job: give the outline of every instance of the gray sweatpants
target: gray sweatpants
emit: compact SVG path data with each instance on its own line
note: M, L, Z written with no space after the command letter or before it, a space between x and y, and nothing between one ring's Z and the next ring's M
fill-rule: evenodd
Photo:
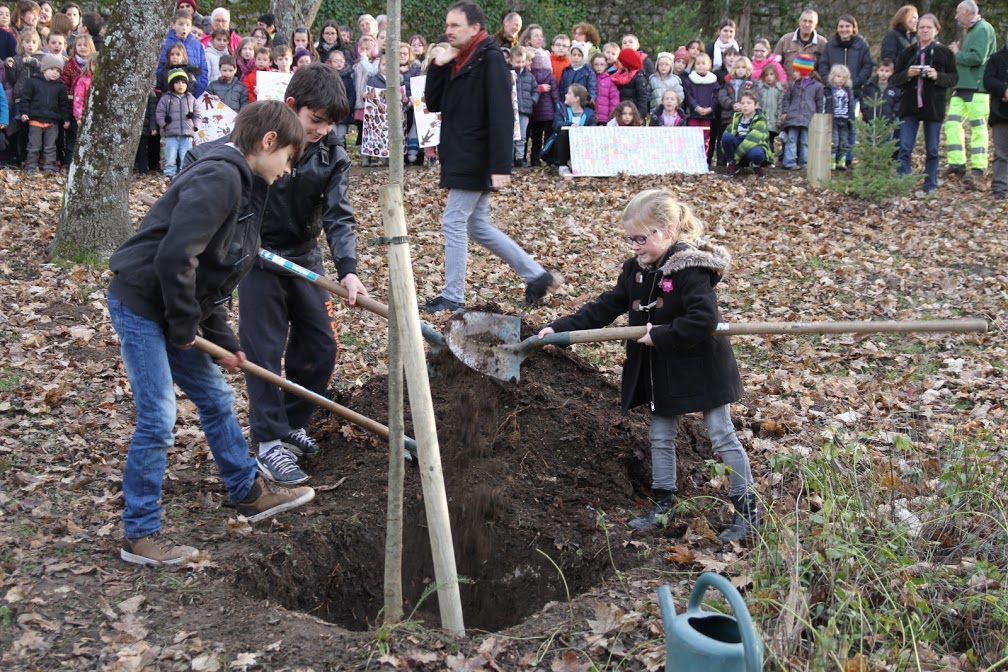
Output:
M29 137L27 147L27 155L26 168L36 169L41 152L45 168L56 168L56 144L59 132L59 123L54 123L44 128L36 126L29 126Z
M472 191L453 188L449 190L446 206L442 218L442 229L445 240L445 284L441 294L445 299L464 304L468 246L469 237L507 263L528 283L545 273L545 269L511 238L494 226L490 219L490 191Z
M739 496L749 490L753 481L749 460L736 435L730 416L730 407L728 404L704 412L704 420L709 433L714 451L718 453L721 459L731 470L729 477L729 496ZM677 490L675 444L681 416L664 416L652 414L650 431L653 477L652 489Z

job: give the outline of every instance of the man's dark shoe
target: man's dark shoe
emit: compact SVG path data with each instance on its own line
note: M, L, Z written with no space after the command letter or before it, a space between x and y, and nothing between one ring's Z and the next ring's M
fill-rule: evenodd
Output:
M642 530L650 530L660 525L665 527L675 516L674 508L675 500L675 491L656 489L652 493L652 505L647 514L633 519L627 524L633 529Z
M464 308L464 304L449 300L440 295L438 297L425 303L419 305L419 309L426 312L434 313L444 311L457 311Z
M733 163L729 163L726 168L725 173L726 176L732 177L736 176L738 172L738 168L737 164Z
M949 165L946 172L946 176L958 176L960 177L966 174L967 170L965 165Z
M984 177L985 173L984 169L974 168L971 171L971 176L975 178L980 178Z
M534 305L539 303L550 289L552 287L557 284L553 275L548 272L545 272L526 286L525 301L526 305Z
M755 166L754 169L754 173L757 179L762 180L766 178L766 174L764 166Z
M313 500L315 495L314 489L308 486L304 486L289 488L277 485L257 475L252 487L246 496L236 507L238 513L246 517L249 522L255 522L278 514L305 504Z

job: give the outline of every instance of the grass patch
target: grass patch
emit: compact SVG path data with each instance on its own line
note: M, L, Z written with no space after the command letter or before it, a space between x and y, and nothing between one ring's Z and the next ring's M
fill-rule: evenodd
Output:
M788 493L768 515L752 557L753 595L750 605L768 644L768 659L785 669L793 659L807 661L808 669L851 669L851 661L888 661L916 669L964 651L978 669L998 669L1008 654L1008 510L999 493L1004 491L1005 458L990 451L989 436L966 441L953 436L937 455L920 454L905 435L895 435L885 448L873 447L854 431L834 429L821 450L807 457L783 455L770 462Z

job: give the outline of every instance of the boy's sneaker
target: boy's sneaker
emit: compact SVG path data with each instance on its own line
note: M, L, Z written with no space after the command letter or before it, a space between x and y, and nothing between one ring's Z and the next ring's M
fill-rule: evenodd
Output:
M53 164L47 164L42 167L43 172L60 172L60 166Z
M260 450L260 454L255 458L259 472L268 479L286 485L296 485L308 481L308 475L298 467L296 460L289 450L281 444L264 450Z
M277 485L261 477L257 477L251 489L244 499L236 505L237 512L241 515L246 517L250 523L258 521L297 507L312 501L315 495L314 489L308 486L289 488Z
M177 565L194 558L199 553L196 548L177 544L172 540L159 532L132 540L123 538L120 554L121 560L142 565Z
M436 313L442 311L457 311L464 308L464 304L446 299L443 295L439 295L436 299L429 300L425 303L419 305L419 309L426 312Z
M847 171L847 162L843 159L839 159L836 163L835 170L842 171Z
M573 178L572 170L567 166L563 165L558 168L559 175L566 178Z
M528 305L534 305L539 303L550 289L552 287L557 284L553 275L548 272L545 272L526 286L525 303Z
M281 445L289 450L290 452L299 457L307 455L315 455L319 450L318 445L315 439L309 436L303 427L289 433L285 438L281 439Z
M24 169L26 173L31 174L36 173L38 169L36 166L28 166Z

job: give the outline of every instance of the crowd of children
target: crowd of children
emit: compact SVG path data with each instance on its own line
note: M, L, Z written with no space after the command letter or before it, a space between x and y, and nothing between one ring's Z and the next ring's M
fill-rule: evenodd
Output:
M707 159L732 168L739 166L725 142L727 135L744 137L752 126L743 111L743 94L757 106L760 128L766 127L764 166L777 161L783 168L802 168L807 160L808 127L814 113L826 111L834 117L832 153L836 170L847 169L857 110L868 119L881 115L896 121L900 92L888 82L894 71L892 60L882 60L876 77L858 91L848 68L839 64L821 81L816 53L797 54L787 70L767 39L756 39L748 58L734 38L734 23L725 20L710 45L697 40L659 53L653 61L631 33L604 45L595 26L584 22L546 42L542 27L532 23L506 52L515 79L520 135L515 141L514 167L540 167L545 160L565 169L569 155L564 129L582 120L585 110L591 110L590 125L685 126L702 128ZM174 175L198 129L193 102L206 90L236 112L258 97L257 72L288 72L317 59L339 70L353 111L336 129L342 138L356 124L358 147L364 138L364 112L369 88L384 90L385 22L365 13L355 27L324 20L317 42L308 28L298 27L288 37L277 35L272 15L263 15L247 37L198 15L196 0L179 0L163 41L135 166L140 173L161 168L157 147L164 143L164 175ZM0 4L0 53L9 48L2 74L6 98L0 106L0 161L29 169L57 170L72 161L77 131L104 28L104 17L66 2L57 13L51 3L19 0L11 11ZM408 95L411 77L424 74L428 65L445 44L415 34L399 46L397 55L404 88ZM420 148L411 106L406 106L404 136L408 163L436 165L436 147ZM67 100L38 102L39 91L56 89L45 84L55 69ZM387 157L369 156L362 148L361 165L387 165ZM43 57L59 58L59 68L42 69ZM587 93L568 98L575 85ZM862 103L879 98L879 107Z

